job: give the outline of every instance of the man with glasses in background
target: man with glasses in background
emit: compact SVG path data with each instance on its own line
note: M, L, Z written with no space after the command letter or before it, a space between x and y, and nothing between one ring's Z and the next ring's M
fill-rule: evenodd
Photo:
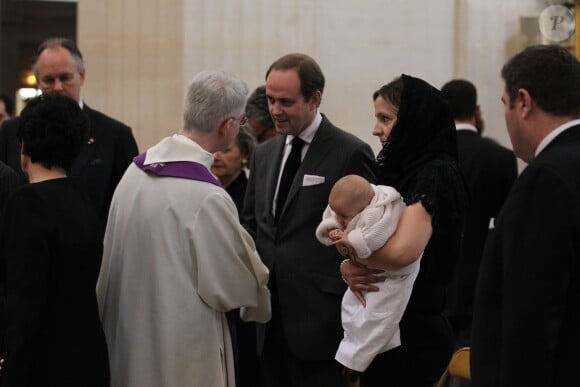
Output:
M89 133L81 152L73 164L70 176L78 181L80 186L85 190L94 205L103 227L106 221L109 205L115 188L133 157L138 154L138 149L130 127L89 107L81 98L81 88L84 83L86 71L82 55L73 40L62 38L50 38L39 44L33 64L33 70L37 79L38 86L43 93L53 93L66 94L77 102L89 119ZM15 118L4 123L0 129L0 160L8 165L18 173L22 182L28 181L20 167L20 143L16 135L19 119Z

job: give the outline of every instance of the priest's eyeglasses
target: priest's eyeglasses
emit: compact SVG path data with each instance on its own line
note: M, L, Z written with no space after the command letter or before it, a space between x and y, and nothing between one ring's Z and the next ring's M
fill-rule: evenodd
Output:
M229 117L233 120L237 120L240 121L240 126L243 125L245 125L248 121L247 115L246 117L245 115L239 118L231 117Z

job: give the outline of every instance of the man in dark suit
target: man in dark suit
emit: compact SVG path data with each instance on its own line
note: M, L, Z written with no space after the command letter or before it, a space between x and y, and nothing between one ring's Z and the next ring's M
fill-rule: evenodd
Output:
M481 137L481 132L476 127L476 122L481 121L481 110L477 102L477 90L471 82L459 78L446 83L441 90L443 95L448 102L453 115L457 131L458 154L460 167L469 189L470 203L465 220L459 258L456 264L454 275L450 284L446 311L454 330L456 347L470 346L474 291L477 275L486 238L490 227L500 210L517 175L517 163L513 152L490 139Z
M289 54L275 61L266 73L266 92L270 111L278 133L283 134L257 146L252 160L242 219L243 223L256 240L258 252L270 271L270 287L272 294L273 320L258 329L259 349L264 386L344 386L339 365L333 358L343 334L340 321L341 300L346 288L339 271L340 256L334 248L324 246L316 240L315 230L322 218L331 188L340 177L349 174L357 174L374 181L374 158L370 147L358 138L336 127L318 111L324 88L324 77L317 63L305 54ZM299 154L301 163L292 181L285 201L281 200L284 195L286 161L292 159L294 145L297 141L303 144Z
M490 231L482 259L475 298L472 340L472 386L580 386L580 338L580 118L580 63L569 51L558 45L531 46L510 59L501 71L506 86L502 98L505 108L506 123L515 154L529 164L516 180L495 222L495 229Z
M106 221L109 205L115 188L127 167L138 153L137 145L130 128L124 124L88 107L81 98L80 93L85 77L85 69L82 54L72 40L61 38L51 38L41 43L37 50L33 68L40 90L44 93L60 93L65 94L77 101L90 120L89 134L84 147L74 163L70 175L85 189L96 209L103 226ZM0 160L7 164L18 173L21 182L27 181L20 167L20 142L17 137L17 132L19 119L15 118L4 123L0 130Z

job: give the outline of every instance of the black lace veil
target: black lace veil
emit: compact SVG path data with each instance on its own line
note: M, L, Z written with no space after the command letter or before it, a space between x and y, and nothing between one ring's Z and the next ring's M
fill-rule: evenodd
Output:
M377 156L379 171L379 180L392 185L397 185L398 181L406 176L413 175L412 170L418 168L427 161L444 156L457 160L457 147L454 122L450 111L440 92L423 80L403 74L402 79L404 85L396 123L393 128L387 143Z

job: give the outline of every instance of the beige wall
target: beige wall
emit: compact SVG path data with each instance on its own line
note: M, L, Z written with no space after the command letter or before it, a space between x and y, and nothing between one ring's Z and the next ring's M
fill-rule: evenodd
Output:
M144 150L163 137L180 129L183 96L182 85L184 36L183 31L183 0L103 0L99 1L78 1L78 40L86 63L87 73L82 95L87 104L125 122L132 127L140 149Z
M378 150L378 146L370 131L373 124L371 94L377 88L402 72L424 78L438 88L450 78L463 77L476 83L487 126L486 134L509 146L503 123L503 109L499 99L503 88L499 73L502 64L519 49L517 42L520 15L538 14L545 6L544 0L362 0L356 3L351 0L108 0L104 1L79 1L78 39L88 67L83 96L88 104L132 125L141 151L180 128L183 95L188 81L198 71L209 68L220 68L237 74L253 88L263 83L265 70L274 59L288 52L299 51L312 55L320 64L328 80L321 109L336 124L358 135Z

